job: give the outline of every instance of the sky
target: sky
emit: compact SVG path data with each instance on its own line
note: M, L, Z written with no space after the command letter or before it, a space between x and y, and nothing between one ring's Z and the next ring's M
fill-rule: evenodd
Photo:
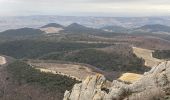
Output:
M73 16L112 16L116 17L133 16L137 17L144 16L170 16L170 0L0 0L0 16L21 16L40 15L54 15Z

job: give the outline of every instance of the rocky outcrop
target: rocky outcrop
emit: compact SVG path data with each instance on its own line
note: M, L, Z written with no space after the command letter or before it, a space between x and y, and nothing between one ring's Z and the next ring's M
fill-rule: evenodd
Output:
M168 96L170 93L170 62L168 61L164 62L163 62L157 66L153 67L151 71L145 73L141 79L132 84L126 84L126 83L115 80L111 83L108 82L103 75L100 75L90 76L85 80L82 83L74 85L73 89L70 91L66 91L64 95L64 99L62 100L154 100L159 98L159 100L162 99L168 98Z

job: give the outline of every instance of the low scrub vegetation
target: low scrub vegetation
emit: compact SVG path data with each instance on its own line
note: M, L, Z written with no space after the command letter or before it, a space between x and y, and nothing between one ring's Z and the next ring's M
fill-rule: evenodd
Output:
M71 79L65 76L58 75L49 73L43 73L38 70L33 68L27 64L21 61L16 61L7 66L7 70L15 81L19 84L21 85L24 84L32 84L30 85L38 84L38 86L42 86L46 91L52 91L58 93L63 94L61 97L60 95L61 99L63 96L65 91L68 90L72 89L72 88L75 83L79 83L80 82L74 79Z
M95 66L100 69L107 71L111 71L130 72L137 72L139 73L144 72L148 70L148 68L144 66L144 62L143 60L138 58L132 53L131 52L128 56L114 52L110 53L105 52L100 50L92 49L84 49L82 50L70 52L66 52L49 54L45 56L44 56L40 59L51 60L56 60L69 61L73 62L84 63L89 64Z
M153 57L161 59L170 59L170 50L155 50L157 51L153 52Z
M29 40L21 40L19 41L6 42L1 44L0 45L0 53L6 55L11 56L17 58L37 58L43 55L54 52L60 52L74 50L86 48L93 48L91 47L95 48L109 46L105 44L89 44L81 43L65 42L55 42L45 41L31 40L33 41Z

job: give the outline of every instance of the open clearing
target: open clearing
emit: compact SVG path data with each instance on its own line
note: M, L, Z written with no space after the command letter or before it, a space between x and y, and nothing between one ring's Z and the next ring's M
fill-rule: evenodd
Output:
M58 63L53 62L55 63L49 62L29 62L29 64L30 64L37 69L39 69L43 72L49 72L54 74L58 74L67 76L71 78L75 78L75 79L83 81L81 80L84 80L87 76L92 75L94 75L98 73L102 73L103 72L97 69L91 67L93 66L87 65L86 65L75 63L77 64L65 63L56 62Z
M145 60L145 66L150 67L157 66L155 65L161 64L159 63L165 60L162 60L155 58L152 56L152 52L155 52L152 50L145 49L134 47L133 46L133 51L135 55L136 53L136 56Z

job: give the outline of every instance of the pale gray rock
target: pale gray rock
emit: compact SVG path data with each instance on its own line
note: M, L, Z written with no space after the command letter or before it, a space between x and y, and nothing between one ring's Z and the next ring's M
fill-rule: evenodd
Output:
M115 80L113 82L108 84L104 76L102 75L89 76L88 78L81 83L80 84L76 84L71 91L66 91L64 96L64 100L124 100L153 100L157 98L158 96L159 100L161 96L169 93L170 95L170 61L166 61L161 63L157 66L153 67L150 71L145 73L143 77L139 80L132 84L126 84L123 82L122 82Z

